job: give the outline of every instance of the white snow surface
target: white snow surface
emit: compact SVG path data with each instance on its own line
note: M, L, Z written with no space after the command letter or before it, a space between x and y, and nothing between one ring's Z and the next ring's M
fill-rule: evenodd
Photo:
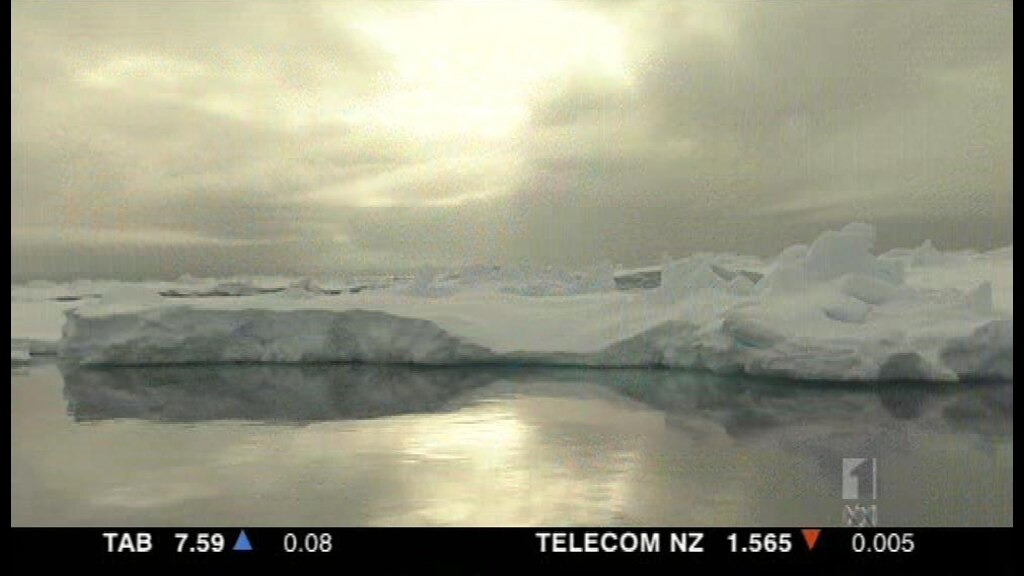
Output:
M11 365L21 365L29 363L31 359L30 353L26 350L11 349Z
M451 273L428 270L376 290L324 292L314 280L278 280L279 292L242 291L247 295L165 298L159 291L189 289L185 282L12 286L12 341L59 348L59 355L86 365L131 365L240 362L353 362L449 365L469 363L673 367L816 380L922 380L929 381L1012 380L1012 246L989 252L939 252L930 244L873 255L874 228L862 223L823 233L809 245L792 246L770 261L734 255L701 254L663 263L660 288L627 292L614 290L614 267L605 264L575 275L548 270L533 274L478 266ZM74 302L48 300L69 293L94 295ZM63 330L54 318L66 310ZM251 280L248 285L272 285Z

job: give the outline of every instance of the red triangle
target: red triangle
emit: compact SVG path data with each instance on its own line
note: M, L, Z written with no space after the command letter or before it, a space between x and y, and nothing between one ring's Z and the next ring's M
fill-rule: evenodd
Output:
M802 533L809 550L813 550L814 547L818 539L821 529L802 529Z

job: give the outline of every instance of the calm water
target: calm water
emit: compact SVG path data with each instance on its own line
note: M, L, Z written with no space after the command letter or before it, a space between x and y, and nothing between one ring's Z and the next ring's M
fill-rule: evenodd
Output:
M841 460L845 457L877 457L878 514L881 525L1013 525L1013 385L848 387L798 385L671 371L638 370L418 369L362 366L169 368L77 370L46 363L11 370L11 525L554 525L838 525L841 518Z

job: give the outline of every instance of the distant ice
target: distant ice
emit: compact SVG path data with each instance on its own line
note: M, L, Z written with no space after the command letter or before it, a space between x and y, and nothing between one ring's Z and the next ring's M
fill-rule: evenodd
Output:
M11 364L14 365L26 364L30 362L31 358L28 350L21 350L11 349Z

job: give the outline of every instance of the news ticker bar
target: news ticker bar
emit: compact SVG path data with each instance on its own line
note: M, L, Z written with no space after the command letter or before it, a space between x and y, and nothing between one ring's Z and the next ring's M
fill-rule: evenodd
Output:
M879 564L901 567L967 560L975 570L1002 572L1012 568L1011 528L903 528L881 529L830 528L570 528L217 528L14 528L14 554L30 554L37 559L88 561L137 564L182 562L187 564L310 563L368 563L382 569L422 569L425 565L486 572L591 564L606 569L617 566L676 569L701 565L766 565L797 568L860 567Z

